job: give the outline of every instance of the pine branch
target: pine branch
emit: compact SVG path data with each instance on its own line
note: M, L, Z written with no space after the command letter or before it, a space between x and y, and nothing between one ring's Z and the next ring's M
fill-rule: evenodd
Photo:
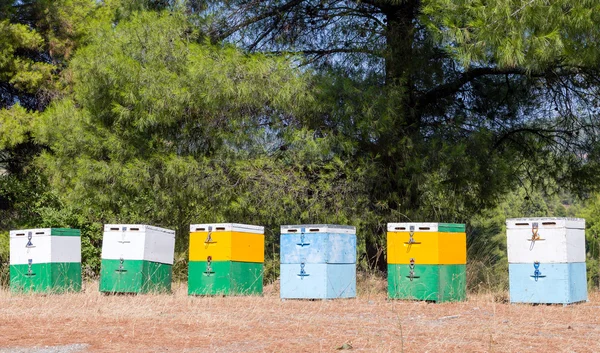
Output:
M267 18L289 10L303 2L303 0L292 0L285 4L251 18L246 20L241 23L231 27L226 31L217 35L211 36L211 40L214 42L222 41L241 29L248 26Z

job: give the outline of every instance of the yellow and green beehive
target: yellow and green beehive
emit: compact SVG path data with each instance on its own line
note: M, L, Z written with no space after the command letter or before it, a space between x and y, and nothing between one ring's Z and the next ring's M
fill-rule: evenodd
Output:
M260 226L230 223L214 223L190 225L189 271L188 282L188 295L262 295L263 285L264 242L264 227Z
M14 292L32 292L53 293L69 291L80 291L82 282L81 273L81 243L80 230L76 229L56 228L44 228L42 229L14 230L10 232L10 289Z
M462 301L466 299L466 236L464 224L439 223L388 223L387 243L388 279L388 296L393 299L402 299L425 300L438 302L455 301Z

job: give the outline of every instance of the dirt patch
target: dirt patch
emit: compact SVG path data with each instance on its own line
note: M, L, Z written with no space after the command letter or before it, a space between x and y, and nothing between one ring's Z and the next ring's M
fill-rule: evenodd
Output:
M517 305L497 302L494 295L471 296L465 303L435 304L420 302L388 301L384 292L364 292L356 299L321 301L279 300L277 290L266 288L264 297L187 297L185 285L176 287L173 295L107 296L97 293L97 284L87 284L85 293L61 295L29 295L13 296L6 292L0 292L0 346L12 352L27 347L87 344L83 351L90 352L333 352L345 344L354 352L600 352L600 295L591 292L590 302L571 306ZM22 352L40 353L47 352L31 350Z

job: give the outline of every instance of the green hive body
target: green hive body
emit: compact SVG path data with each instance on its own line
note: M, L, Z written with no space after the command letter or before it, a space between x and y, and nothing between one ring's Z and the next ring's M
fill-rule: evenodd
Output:
M10 265L10 291L15 292L57 293L72 291L80 291L82 286L81 275L81 263L41 263L41 264L31 264L31 272L28 265Z
M113 293L138 293L161 292L170 292L172 279L172 266L165 264L141 260L115 260L103 259L101 265L101 269L99 290L102 292Z
M212 261L208 270L206 261L190 261L189 266L188 293L191 295L261 295L263 287L262 285L263 277L263 263L228 261Z
M10 232L10 288L12 292L59 293L71 291L81 291L82 285L81 262L81 244L80 233L79 229L54 228L45 228L41 229L15 230Z
M466 300L466 265L418 265L414 267L412 282L410 276L410 265L400 264L388 264L388 293L390 298L395 299L404 299L423 300L439 302L462 301Z

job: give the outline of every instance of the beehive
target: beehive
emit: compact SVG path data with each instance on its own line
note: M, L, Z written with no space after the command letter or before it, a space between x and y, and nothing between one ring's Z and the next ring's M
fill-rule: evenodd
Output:
M101 292L117 293L132 293L167 292L171 290L172 270L174 255L175 231L147 225L117 224L106 224L104 228L102 251L100 282L99 288Z
M188 295L253 295L262 294L263 284L264 240L264 227L251 225L228 223L190 225L189 271L188 282Z
M301 299L318 299L351 298L356 296L356 227L336 225L290 225L281 227L280 250L281 255L280 274L280 298Z
M521 218L507 220L507 243L509 270L510 302L515 303L529 303L568 304L587 300L587 291L585 237L585 220L573 218Z
M452 301L461 301L466 299L466 236L464 224L434 223L388 223L387 242L388 282L388 296L393 299L407 299L426 300L439 302Z
M53 293L69 291L81 291L81 238L79 229L51 228L39 229L15 230L10 232L10 289L15 292L24 291Z

